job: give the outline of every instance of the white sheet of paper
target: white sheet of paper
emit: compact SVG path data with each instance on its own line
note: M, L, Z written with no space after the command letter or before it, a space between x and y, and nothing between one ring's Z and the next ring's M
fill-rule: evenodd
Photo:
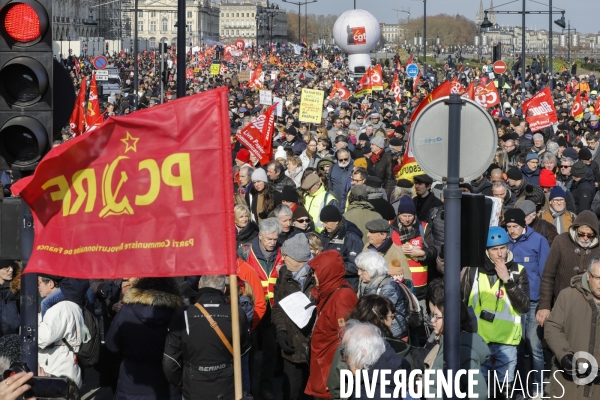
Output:
M295 292L284 298L278 303L290 319L301 329L307 325L311 318L316 305L312 304L308 297L301 292Z

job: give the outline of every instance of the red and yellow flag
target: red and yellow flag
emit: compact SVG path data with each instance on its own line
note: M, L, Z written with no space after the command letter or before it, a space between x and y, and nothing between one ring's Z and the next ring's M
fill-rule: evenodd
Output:
M86 102L87 76L84 76L82 80L80 89L70 118L69 129L69 133L71 137L75 137L80 135L84 132L85 128L85 120Z
M256 120L245 127L236 135L236 139L241 143L253 154L260 160L260 164L265 165L271 160L273 155L272 150L272 141L274 129L274 111L277 106L276 102L263 114L256 119Z
M87 107L87 112L85 116L86 131L92 128L100 125L103 121L103 116L100 111L100 107L96 82L96 76L94 73L91 80L89 95Z
M180 276L235 273L236 266L233 205L233 191L230 184L231 152L227 88L221 88L183 98L125 116L111 118L98 128L53 149L43 158L33 176L22 179L12 186L13 194L21 196L33 211L35 226L34 248L26 272L45 273L84 279L106 278Z
M344 87L345 86L336 79L333 87L331 92L329 96L329 100L334 98L336 93L339 93L339 97L344 100L345 100L350 97L350 93L348 89Z
M355 91L354 96L357 97L370 93L372 93L371 72L371 67L368 67L367 71L366 72L361 78L358 83Z
M373 68L371 69L371 73L370 78L371 82L372 90L381 91L383 90L383 77L382 68L380 64L378 64Z
M578 92L575 98L571 109L570 114L576 121L579 121L583 119L584 110L582 105L581 100L580 92Z
M495 86L493 81L491 81L485 86L478 86L475 90L475 95L474 100L480 105L484 108L491 108L500 103L500 97Z
M391 91L393 92L396 103L400 103L402 98L401 89L401 87L398 79L398 75L397 72L394 76L393 82L391 87Z

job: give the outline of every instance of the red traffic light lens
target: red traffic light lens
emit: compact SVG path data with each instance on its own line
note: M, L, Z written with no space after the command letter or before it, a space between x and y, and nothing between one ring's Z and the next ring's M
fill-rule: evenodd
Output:
M40 21L38 14L31 6L21 3L17 3L13 5L9 5L9 8L4 19L4 29L9 36L14 40L18 42L30 42L36 40L41 36Z

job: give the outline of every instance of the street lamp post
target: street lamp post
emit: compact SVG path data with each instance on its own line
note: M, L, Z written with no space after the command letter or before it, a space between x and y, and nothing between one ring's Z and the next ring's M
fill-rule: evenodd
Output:
M297 5L299 10L298 15L298 41L300 44L301 38L301 7L302 5L307 5L309 3L313 3L318 1L316 0L300 2L295 2L288 0L282 0L283 2L288 3L295 5ZM306 30L307 28L307 22L306 25ZM305 17L307 18L307 13ZM306 6L306 10L307 10L307 6Z
M497 14L521 14L522 16L521 35L522 33L521 42L521 88L523 99L525 94L525 68L526 46L526 31L525 18L526 14L549 14L562 13L562 19L554 22L563 28L564 28L564 10L558 11L553 11L551 8L547 11L526 11L526 0L522 0L522 11L496 11L494 7L484 11L484 19L480 26L483 28L488 28L494 25L488 20L488 13L491 9ZM548 62L552 63L551 58Z
M571 64L571 36L570 32L573 31L577 32L576 28L571 28L570 25L570 19L568 22L568 26L566 29L562 29L567 31L567 49L568 51L567 62L569 66L569 68L571 67L570 62Z

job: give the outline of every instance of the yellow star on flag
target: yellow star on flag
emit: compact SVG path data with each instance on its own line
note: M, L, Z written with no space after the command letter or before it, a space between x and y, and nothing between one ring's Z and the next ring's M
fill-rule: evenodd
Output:
M126 132L127 135L126 138L120 139L122 142L126 144L125 154L128 150L132 150L137 153L136 147L137 141L138 143L139 138L133 138L129 132Z

